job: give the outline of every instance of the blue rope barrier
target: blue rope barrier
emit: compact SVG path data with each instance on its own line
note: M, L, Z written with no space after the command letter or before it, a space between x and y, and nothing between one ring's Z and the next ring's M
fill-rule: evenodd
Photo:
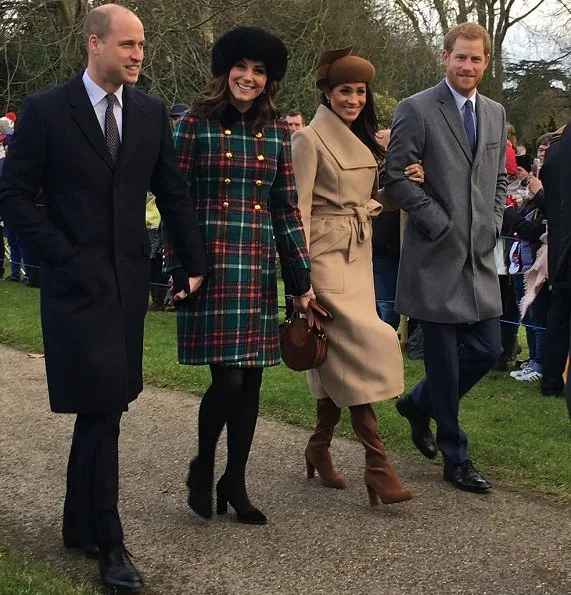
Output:
M517 322L500 319L501 323L514 325L535 330L548 330L544 327L536 326L527 324L522 322ZM38 269L41 268L37 265L32 265L5 259L4 262L8 262L10 264L14 264L23 266L25 270L25 268L34 268ZM170 285L161 283L150 282L150 286L163 288L168 289ZM395 300L376 300L377 303L390 304L395 304ZM285 309L285 306L279 306L279 309Z

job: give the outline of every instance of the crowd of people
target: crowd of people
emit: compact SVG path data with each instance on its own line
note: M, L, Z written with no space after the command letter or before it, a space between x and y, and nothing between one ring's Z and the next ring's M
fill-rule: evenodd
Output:
M41 260L41 311L50 406L53 412L77 414L68 465L62 529L64 545L98 559L102 583L110 588L137 592L143 581L126 548L118 508L118 439L122 415L142 390L142 344L145 311L176 307L179 364L210 366L211 382L201 401L197 427L198 451L188 464L188 506L205 520L227 512L230 503L239 522L263 526L268 516L250 501L245 473L257 421L263 370L280 363L276 250L291 309L326 328L329 352L323 365L308 372L309 387L316 400L316 426L305 451L308 478L317 471L324 486L343 489L348 483L334 467L329 448L343 407L348 406L354 431L365 450L364 481L371 505L401 503L413 497L388 460L371 403L392 399L410 427L413 444L427 458L444 457L443 479L462 491L486 493L492 486L468 456L468 440L458 421L460 399L494 366L502 368L517 356L518 299L524 305L530 360L513 376L518 380L541 379L545 395L562 392L562 362L569 348L569 201L562 183L571 130L560 131L537 164L525 161L506 124L503 107L476 91L490 60L490 36L473 22L457 25L445 35L442 56L447 76L437 85L402 101L389 131L379 131L371 89L375 66L346 47L322 53L314 77L322 99L307 127L299 110L280 117L274 101L287 68L287 50L280 38L256 27L238 27L222 35L212 46L212 78L191 104L172 107L135 89L144 54L144 28L137 15L123 7L109 3L89 11L82 29L88 54L87 68L66 84L24 99L0 179L0 217ZM424 341L425 379L404 396L404 369L397 331L400 315L416 320ZM216 447L224 426L227 430L227 462L223 473L214 484ZM549 349L558 344L558 378L547 373ZM543 247L547 227L548 258Z

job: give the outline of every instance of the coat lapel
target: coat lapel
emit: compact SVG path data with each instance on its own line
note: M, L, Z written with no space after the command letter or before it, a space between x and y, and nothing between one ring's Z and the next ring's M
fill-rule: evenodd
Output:
M87 140L106 163L113 169L113 163L102 131L82 80L83 72L82 72L69 82L68 87L68 93L70 105L72 109L72 116Z
M122 137L121 149L117 166L117 171L123 169L132 156L139 142L139 132L142 127L142 117L144 114L144 105L133 87L125 85L123 89L123 114Z
M446 81L442 81L436 88L436 98L440 105L440 109L452 133L457 140L470 163L472 163L473 159L472 152L460 114L453 96L448 87Z
M366 145L360 141L354 133L332 112L327 107L320 105L310 124L339 165L343 169L376 168L377 164L372 153Z
M477 147L476 154L474 158L474 166L478 163L482 157L485 149L486 141L486 136L485 132L487 128L489 115L488 108L485 98L484 99L479 93L476 97L477 136Z

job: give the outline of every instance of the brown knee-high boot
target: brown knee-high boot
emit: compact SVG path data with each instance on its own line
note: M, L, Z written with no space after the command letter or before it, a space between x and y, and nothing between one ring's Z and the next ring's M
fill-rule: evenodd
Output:
M330 444L334 433L334 429L340 418L341 410L331 399L317 399L317 415L316 428L314 433L310 438L305 451L308 478L312 478L316 468L320 477L321 481L325 486L339 489L343 489L347 487L346 482L342 476L334 470L329 450Z
M412 493L401 484L394 470L388 460L387 454L378 432L376 416L371 404L350 407L350 411L353 429L366 450L365 463L365 473L364 478L371 506L377 506L379 497L384 504L403 502L412 498Z

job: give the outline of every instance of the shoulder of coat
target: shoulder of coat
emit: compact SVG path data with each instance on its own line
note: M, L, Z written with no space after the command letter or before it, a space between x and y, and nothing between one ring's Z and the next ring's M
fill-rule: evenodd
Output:
M549 146L551 146L556 143L560 141L563 134L565 130L567 125L564 125L555 131L550 141Z

